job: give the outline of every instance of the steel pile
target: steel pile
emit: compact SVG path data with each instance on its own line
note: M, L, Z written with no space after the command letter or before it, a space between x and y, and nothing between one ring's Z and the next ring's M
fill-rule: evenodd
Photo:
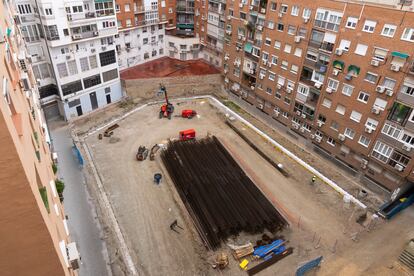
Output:
M230 235L237 235L243 231L254 234L261 233L266 229L272 232L278 231L287 225L287 222L244 172L217 138L213 136L199 140L185 141L170 141L167 148L160 154L163 162L181 198L193 220L197 229L208 248L215 249L219 247L221 242L226 240Z

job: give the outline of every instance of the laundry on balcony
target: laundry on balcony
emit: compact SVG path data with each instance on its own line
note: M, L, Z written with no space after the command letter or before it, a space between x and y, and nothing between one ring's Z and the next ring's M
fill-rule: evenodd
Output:
M355 65L350 65L348 68L348 75L352 76L353 77L357 77L359 75L360 71L360 67L359 67Z
M333 66L334 68L339 70L342 71L345 67L345 66L344 62L339 60L335 60L334 62L333 60Z

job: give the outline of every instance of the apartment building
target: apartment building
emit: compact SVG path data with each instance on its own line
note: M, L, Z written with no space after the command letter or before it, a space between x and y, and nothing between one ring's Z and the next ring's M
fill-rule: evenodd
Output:
M161 57L165 56L165 27L168 22L165 13L166 5L165 1L157 2L159 1L143 0L136 1L124 0L118 0L116 3L116 12L118 29L119 33L115 37L115 42L118 55L118 65L121 70Z
M389 1L387 6L367 3L322 0L318 1L282 1L261 0L257 1L227 1L223 69L227 88L298 134L306 138L322 151L353 170L364 181L377 184L389 191L412 184L414 176L413 166L414 126L414 69L413 65L414 47L414 15L411 2L405 1L403 6Z
M47 115L51 116L59 114L68 119L79 116L118 100L123 96L120 83L114 37L118 33L117 28L114 1L108 0L84 1L80 3L63 0L53 2L38 0L15 0L16 10L15 20L19 27L27 44L27 56L23 55L20 56L22 62L29 58L33 64L33 72L40 87L39 91L42 104Z
M25 46L23 37L18 28L14 26L13 7L7 2L1 1L0 9L3 13L0 25L0 57L2 61L0 65L0 84L2 92L0 103L0 163L2 167L0 175L0 201L2 205L0 212L0 234L1 238L0 265L2 275L77 275L76 270L78 266L78 255L75 244L70 240L66 217L55 184L55 176L52 170L52 161L48 143L49 139L44 119L37 96L37 85L34 74L29 63L22 64L17 57Z

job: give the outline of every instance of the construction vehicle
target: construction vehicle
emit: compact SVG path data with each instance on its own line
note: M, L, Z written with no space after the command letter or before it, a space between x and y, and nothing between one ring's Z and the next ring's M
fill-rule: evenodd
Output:
M159 116L160 120L162 118L166 118L171 119L172 114L174 111L174 106L169 102L168 97L167 91L165 86L161 84L160 83L160 88L159 92L160 94L164 94L165 100L165 104L162 105L160 109Z
M185 141L195 139L196 133L194 129L188 129L186 130L180 131L179 134L179 138L181 141Z
M195 110L191 110L191 109L189 110L182 110L181 115L181 117L190 119L197 115L197 112Z
M136 156L136 158L138 161L142 161L146 159L148 155L149 151L145 146L139 146Z

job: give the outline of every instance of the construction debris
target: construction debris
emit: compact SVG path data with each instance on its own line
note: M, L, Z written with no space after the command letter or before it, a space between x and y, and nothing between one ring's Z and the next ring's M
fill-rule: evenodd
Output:
M105 130L104 135L106 137L108 137L112 136L113 132L113 130L114 130L120 126L117 124L115 124L109 127Z
M223 269L228 266L229 262L228 255L226 253L222 252L218 254L216 258L216 265L219 267L217 268Z
M228 245L232 250L233 257L237 260L238 260L246 256L250 255L254 252L254 248L252 244L250 243L240 246L237 246L229 244Z
M182 200L193 219L201 237L210 249L215 249L219 247L222 240L226 240L229 236L238 234L243 231L254 234L261 233L266 229L272 232L280 230L286 226L287 222L250 179L216 137L212 136L199 140L179 141L169 142L167 149L161 153L162 160Z

